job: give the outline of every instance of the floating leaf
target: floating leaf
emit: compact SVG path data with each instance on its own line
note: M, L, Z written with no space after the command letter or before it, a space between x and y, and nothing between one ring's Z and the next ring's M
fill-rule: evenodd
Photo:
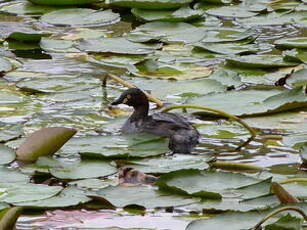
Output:
M305 37L296 37L292 38L285 38L279 39L274 41L274 44L279 47L288 48L299 48L306 49L307 47L307 38Z
M97 11L95 10L83 8L75 8L71 9L63 9L51 12L52 13L44 14L41 18L41 22L51 24L58 26L78 26L78 27L82 26L86 27L93 26L99 26L113 24L120 20L120 15L112 12L112 10Z
M24 31L16 31L11 33L8 37L10 39L19 40L17 41L32 42L38 42L40 41L42 37L47 37L51 34L38 31L32 31L26 30Z
M165 157L145 159L143 160L135 160L129 161L128 167L129 165L132 167L145 173L166 173L182 169L198 169L203 170L208 168L209 166L206 162L208 159L208 157L204 156L185 155L181 154L176 154L174 155Z
M14 150L4 145L0 144L0 165L7 164L11 162L15 159L15 154Z
M307 69L304 69L297 71L290 75L290 77L286 79L286 83L294 87L304 86L307 85Z
M91 136L71 139L63 148L61 152L73 154L79 153L83 155L107 157L125 157L129 156L138 157L146 157L151 156L160 155L169 151L167 141L155 135L142 133L142 134L119 135L97 136Z
M193 1L191 0L110 0L110 4L112 5L125 7L132 8L151 9L161 10L162 9L167 9L178 8L182 6L191 2Z
M81 51L74 47L75 43L76 42L63 40L47 39L42 39L40 42L40 47L44 50L50 52L62 52L66 53L73 52L79 52Z
M34 184L26 183L28 184L18 183L0 183L0 188L3 192L4 191L1 197L0 196L0 201L5 201L3 202L11 203L29 201L45 199L54 196L59 193L62 189L62 187L58 186L49 186L41 184Z
M0 72L7 72L13 69L13 66L10 61L5 58L0 56Z
M9 169L2 167L0 167L0 184L5 183L17 183L21 182L24 183L30 180L31 179L27 176L23 174L16 170Z
M98 1L100 0L29 0L29 1L35 4L42 5L61 6L73 5L81 5L93 3Z
M304 49L294 49L290 50L287 50L282 53L285 61L294 62L300 62L307 63L307 57L306 50Z
M56 208L60 208L74 206L85 203L89 202L91 199L85 195L84 191L80 190L73 186L69 186L56 195L45 199L34 199L30 201L16 202L14 202L14 205L19 206L33 208L37 209Z
M40 156L46 155L50 155L54 153L60 149L77 131L73 129L58 127L52 127L48 128L43 128L35 132L24 141L21 145L16 152L18 160L32 161L36 159Z
M285 62L281 56L275 55L246 55L248 56L234 57L226 58L227 62L230 64L242 67L251 68L272 68L294 66L298 65L298 63L292 62Z
M160 48L160 45L148 45L131 42L128 40L122 37L117 37L119 38L103 38L87 40L81 41L76 47L81 50L84 51L94 53L106 53L127 54L149 54L154 52L154 50Z
M95 192L91 192L87 194L95 199L99 199L106 200L116 207L124 207L130 205L135 205L142 206L149 209L151 208L166 207L171 207L185 205L190 204L196 201L192 199L186 198L179 196L166 194L152 187L140 186L125 187L123 186L111 186L104 189L101 189Z
M247 44L227 43L205 43L201 42L194 45L195 47L203 49L214 53L225 54L244 54L253 53L261 51L269 50L273 47L272 46L267 44Z
M131 10L132 14L133 14L138 18L144 21L169 21L173 22L188 21L196 19L200 17L204 14L204 12L200 10L194 10L187 6L185 6L175 11L165 10L151 10L141 9L135 8Z
M303 93L301 88L294 88L294 89L281 92L277 90L272 90L268 91L262 90L251 90L231 91L226 93L222 93L210 94L203 96L199 97L195 97L188 100L188 104L197 104L219 109L232 114L239 116L248 115L252 115L270 113L275 113L277 112L291 110L295 108L302 108L306 106L307 102L307 97ZM233 103L236 103L236 106L233 106Z
M206 11L207 14L210 15L219 17L223 17L240 18L249 18L254 16L258 14L259 13L248 11L248 8L244 8L239 6L222 6L224 7L219 7L207 10Z

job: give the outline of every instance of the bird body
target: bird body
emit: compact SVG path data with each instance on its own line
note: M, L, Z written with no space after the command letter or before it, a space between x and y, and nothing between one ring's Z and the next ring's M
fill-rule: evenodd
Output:
M192 126L188 122L184 117L174 113L154 113L151 115L149 115L149 104L148 100L146 96L140 89L136 88L125 90L120 97L111 104L115 105L123 103L134 107L134 112L127 120L121 129L122 133L129 133L144 132L151 133L170 138L169 144L169 148L175 153L191 153L198 142L199 134L197 130Z

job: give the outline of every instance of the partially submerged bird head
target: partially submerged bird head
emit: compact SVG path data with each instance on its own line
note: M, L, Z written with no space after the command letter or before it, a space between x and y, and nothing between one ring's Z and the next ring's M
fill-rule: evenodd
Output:
M119 98L112 102L111 105L126 104L126 105L136 107L141 106L148 103L148 101L147 97L144 92L137 88L130 88L122 93Z

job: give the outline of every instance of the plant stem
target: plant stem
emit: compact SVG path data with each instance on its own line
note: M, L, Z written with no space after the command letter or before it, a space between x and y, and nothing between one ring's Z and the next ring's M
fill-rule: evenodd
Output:
M298 213L302 215L305 221L307 221L307 216L303 210L299 208L295 207L281 207L283 208L279 208L273 211L267 215L256 224L251 230L257 230L264 222L272 217L277 214L281 212L289 210L298 212Z
M211 111L235 121L239 123L250 132L251 136L250 140L251 139L253 139L256 135L257 134L256 131L245 122L236 116L225 112L220 110L204 106L189 104L184 104L182 105L174 105L167 107L162 110L162 112L166 112L175 109L184 108L188 108L204 110Z

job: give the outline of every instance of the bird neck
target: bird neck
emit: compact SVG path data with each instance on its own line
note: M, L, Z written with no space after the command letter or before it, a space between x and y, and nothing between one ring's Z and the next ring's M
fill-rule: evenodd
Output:
M134 111L130 118L131 121L133 121L145 118L148 116L149 109L149 105L148 100L147 102L139 105L134 106Z

